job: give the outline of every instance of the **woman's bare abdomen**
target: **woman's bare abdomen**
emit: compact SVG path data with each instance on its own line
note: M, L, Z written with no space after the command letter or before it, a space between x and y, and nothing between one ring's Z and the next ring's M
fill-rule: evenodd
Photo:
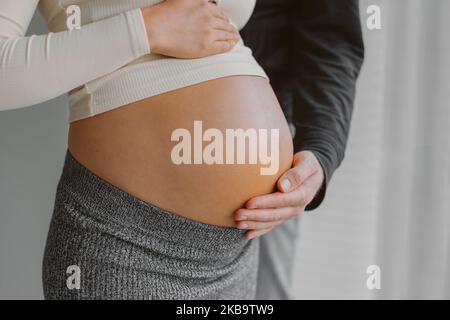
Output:
M76 159L93 172L115 186L147 202L185 217L205 223L223 226L234 226L233 213L251 197L272 192L280 175L291 167L293 153L292 140L288 125L277 100L268 81L262 77L244 76L234 76L205 82L150 98L86 119L72 123L69 132L69 149Z

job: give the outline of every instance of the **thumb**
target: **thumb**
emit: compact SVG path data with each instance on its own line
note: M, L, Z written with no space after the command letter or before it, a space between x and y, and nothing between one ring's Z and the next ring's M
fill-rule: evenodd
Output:
M284 193L289 192L298 188L309 176L308 171L306 166L299 165L293 167L283 174L281 178L277 181L277 186L280 191Z

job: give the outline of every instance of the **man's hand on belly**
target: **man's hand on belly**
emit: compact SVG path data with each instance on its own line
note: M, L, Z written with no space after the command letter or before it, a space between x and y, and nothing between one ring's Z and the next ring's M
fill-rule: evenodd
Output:
M279 191L271 194L255 197L247 201L245 207L236 211L235 216L238 228L250 230L246 233L247 240L260 236L269 232L279 224L296 216L304 212L306 206L312 201L324 182L324 172L319 162L312 152L308 151L302 151L294 155L292 168L283 174L283 176L278 180L277 185Z

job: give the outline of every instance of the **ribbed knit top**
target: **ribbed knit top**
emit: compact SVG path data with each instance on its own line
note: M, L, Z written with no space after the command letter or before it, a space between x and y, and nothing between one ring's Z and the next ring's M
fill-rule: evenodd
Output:
M64 93L69 93L69 122L96 115L142 99L209 80L234 75L251 75L268 77L253 58L251 50L240 41L232 50L226 53L197 59L177 59L151 53L148 41L144 22L140 8L159 4L161 0L30 0L23 1L10 0L1 0L0 5L0 110L17 108L40 103ZM245 25L254 8L255 0L220 0L216 3L222 7L236 26L240 29ZM50 33L45 35L25 37L25 33L37 5L47 23ZM71 5L78 5L81 25L80 29L67 30L67 17L66 9Z

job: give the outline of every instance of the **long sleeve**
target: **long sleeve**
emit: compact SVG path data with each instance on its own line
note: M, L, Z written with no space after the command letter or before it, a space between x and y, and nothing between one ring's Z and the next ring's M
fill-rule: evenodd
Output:
M308 205L307 210L311 210L319 206L325 196L326 188L333 173L343 160L349 132L353 108L356 81L364 58L364 47L360 20L358 0L347 0L343 1L329 0L317 0L311 1L306 0L294 2L292 25L293 48L289 64L292 69L293 103L293 120L296 130L294 141L295 151L310 150L315 154L324 169L325 182L317 197Z
M323 201L329 181L343 159L347 142L353 107L356 81L364 58L364 49L360 21L358 0L258 0L253 16L242 32L245 43L251 48L258 61L268 74L273 88L279 100L287 119L295 127L294 152L306 150L312 151L319 161L324 171L325 181L319 192L306 209L311 210L317 208Z
M0 5L0 111L33 105L56 97L95 79L114 71L137 58L150 52L143 17L140 9L134 9L100 21L85 25L78 29L27 37L24 36L39 0L28 0L24 1L10 0L1 0Z

